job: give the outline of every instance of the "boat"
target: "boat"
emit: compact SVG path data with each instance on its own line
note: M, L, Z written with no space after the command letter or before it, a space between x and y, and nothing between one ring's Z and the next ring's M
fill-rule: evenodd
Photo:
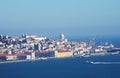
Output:
M88 61L87 59L86 63L89 64L93 64L95 62L91 61Z
M120 64L120 62L98 62L90 61L86 61L87 64Z

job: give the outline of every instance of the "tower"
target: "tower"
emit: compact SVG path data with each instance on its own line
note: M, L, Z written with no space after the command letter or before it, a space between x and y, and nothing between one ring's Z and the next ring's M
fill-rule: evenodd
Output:
M32 52L31 55L31 59L34 60L35 60L35 52Z
M62 42L65 38L65 37L63 33L61 33L60 35L60 39Z

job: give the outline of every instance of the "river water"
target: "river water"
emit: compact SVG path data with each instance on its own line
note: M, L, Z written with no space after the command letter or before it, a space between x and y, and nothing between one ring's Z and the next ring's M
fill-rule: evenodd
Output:
M120 62L120 55L109 55L105 56L97 56L93 57L79 58L69 58L53 59L44 60L30 61L26 62L12 63L0 64L0 78L120 78L120 64L87 64L86 61L91 61L108 62Z

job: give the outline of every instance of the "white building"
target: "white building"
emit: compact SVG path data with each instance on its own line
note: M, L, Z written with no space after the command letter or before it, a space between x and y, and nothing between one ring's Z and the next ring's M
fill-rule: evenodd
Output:
M6 56L6 60L16 60L17 58L17 56L15 55L9 54Z
M35 58L35 52L32 52L31 55L31 59L34 60Z

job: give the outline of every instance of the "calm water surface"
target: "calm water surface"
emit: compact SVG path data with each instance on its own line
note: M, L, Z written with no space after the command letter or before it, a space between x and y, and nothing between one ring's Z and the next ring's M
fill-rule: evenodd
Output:
M13 63L5 64L0 64L0 78L120 78L120 64L96 64L98 65L92 64L86 64L85 62L86 60L93 61L99 61L120 62L120 55L114 55L110 56L100 56L96 57L80 58L69 58L55 59L43 60L28 62Z

